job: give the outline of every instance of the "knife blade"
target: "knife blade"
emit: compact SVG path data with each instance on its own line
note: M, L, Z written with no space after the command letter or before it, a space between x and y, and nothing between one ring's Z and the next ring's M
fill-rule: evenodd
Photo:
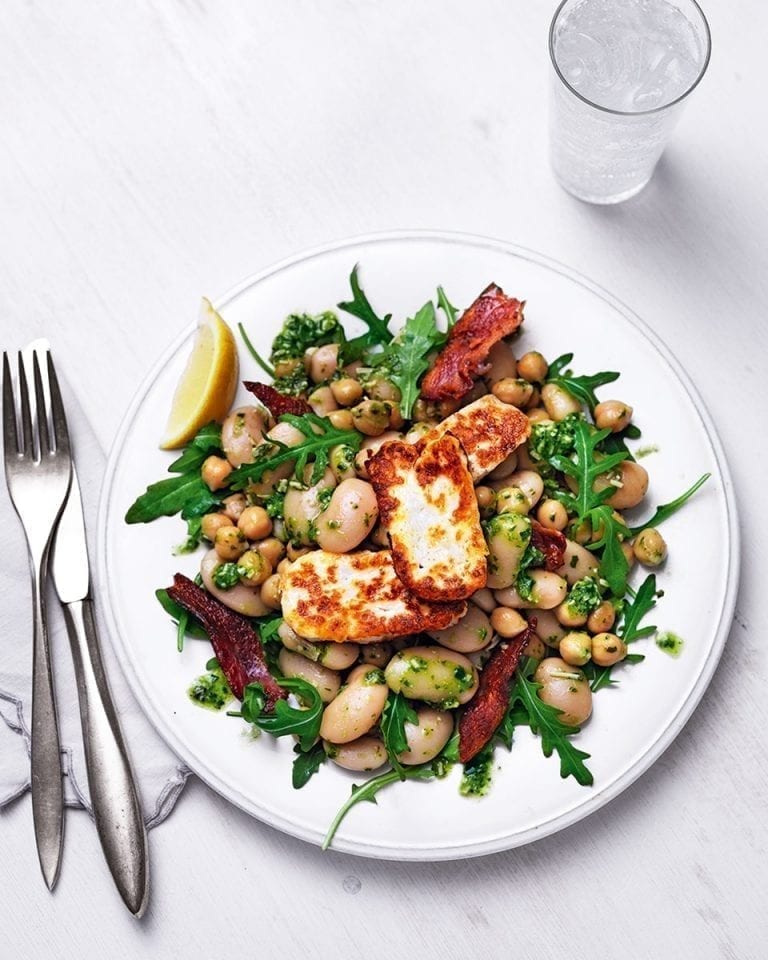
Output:
M126 906L136 917L142 914L148 899L148 868L146 831L130 762L111 695L102 659L91 597L90 570L81 494L76 471L73 464L71 488L61 516L50 562L50 570L65 616L76 674L86 765L94 818L105 857L115 883Z

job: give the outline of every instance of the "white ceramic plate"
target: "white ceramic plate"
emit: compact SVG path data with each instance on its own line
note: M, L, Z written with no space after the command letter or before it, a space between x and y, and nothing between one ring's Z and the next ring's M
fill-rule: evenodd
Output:
M560 778L558 759L543 757L538 738L521 729L510 754L500 748L491 793L480 801L458 795L459 769L442 782L395 784L379 795L379 803L355 806L337 834L333 849L366 856L407 860L440 860L480 855L520 845L574 823L618 795L659 757L686 723L712 677L731 622L738 579L738 534L732 488L722 449L700 397L658 338L626 307L583 277L534 253L500 242L454 234L400 233L340 242L286 261L242 283L215 304L233 328L241 320L264 354L288 312L329 309L347 296L349 269L359 262L364 287L375 307L401 321L443 285L454 304L465 306L492 280L528 303L520 349L538 348L548 359L573 350L576 371L621 370L621 381L602 390L604 400L616 396L632 405L645 443L660 449L643 461L652 475L648 500L652 504L670 501L706 470L713 475L702 491L663 527L671 554L658 579L665 591L651 622L681 634L687 642L681 659L672 660L647 639L636 644L646 662L617 670L621 685L596 695L593 717L576 740L590 754L595 786L589 789ZM195 707L185 692L212 654L209 645L189 639L182 654L176 653L174 629L153 596L155 588L169 585L176 569L194 575L200 556L172 557L170 548L184 538L179 518L160 519L149 525L126 526L122 520L129 505L147 485L163 476L172 457L156 447L175 386L188 354L192 324L148 374L122 424L108 466L100 510L99 585L119 657L140 703L169 746L209 785L248 813L292 835L317 844L354 782L364 779L327 764L300 792L291 787L292 743L266 736L253 740L241 721ZM261 379L257 365L241 350L241 377Z

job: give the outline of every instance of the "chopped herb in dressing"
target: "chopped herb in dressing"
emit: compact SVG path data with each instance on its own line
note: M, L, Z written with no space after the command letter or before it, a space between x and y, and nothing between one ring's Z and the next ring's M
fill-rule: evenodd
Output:
M657 633L655 642L659 649L673 657L678 658L682 651L685 641L677 635L669 631Z
M198 677L188 688L188 695L193 702L202 707L216 711L221 710L233 697L230 689L218 664L215 660L207 662L207 672Z

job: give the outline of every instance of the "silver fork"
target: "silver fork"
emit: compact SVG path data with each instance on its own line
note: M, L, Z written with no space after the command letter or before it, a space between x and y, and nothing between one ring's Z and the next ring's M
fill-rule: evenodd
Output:
M31 569L34 618L33 649L33 687L31 737L31 783L34 827L40 865L47 887L52 890L58 877L63 833L63 794L60 749L45 611L48 551L71 483L72 468L68 431L58 384L50 353L35 350L32 361L35 403L33 404L22 355L18 355L18 397L15 396L8 355L3 353L3 430L5 475L11 499L25 532ZM46 392L50 397L50 411L45 403ZM33 405L37 412L33 423L31 412Z

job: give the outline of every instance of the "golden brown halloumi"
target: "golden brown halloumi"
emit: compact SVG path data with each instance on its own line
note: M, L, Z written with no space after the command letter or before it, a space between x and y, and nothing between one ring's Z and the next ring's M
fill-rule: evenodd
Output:
M282 600L282 614L285 621L299 636L321 640L371 642L386 637L396 637L447 627L457 622L466 612L466 602L434 603L416 597L397 576L390 551L364 551L347 554L338 554L317 550L300 557L281 576Z
M381 522L389 537L395 570L402 581L421 598L437 601L462 600L485 586L487 577L487 546L481 529L479 512L472 479L467 467L467 459L457 439L449 433L430 442L422 442L415 446L402 442L391 442L384 445L368 463L367 469L377 496Z
M421 439L420 446L448 433L456 437L467 456L468 467L474 481L478 481L500 464L523 443L527 440L530 433L530 426L527 416L515 407L501 402L493 394L488 394L461 409L438 424Z

